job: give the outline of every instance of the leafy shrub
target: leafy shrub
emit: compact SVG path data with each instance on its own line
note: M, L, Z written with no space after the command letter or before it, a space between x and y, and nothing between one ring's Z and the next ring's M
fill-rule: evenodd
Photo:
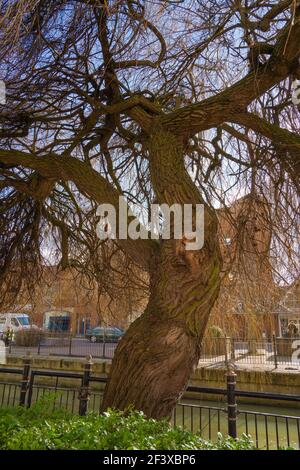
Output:
M213 325L207 328L206 337L215 338L223 338L225 337L225 333L223 331L219 326Z
M30 347L36 347L45 335L45 333L41 330L37 328L31 328L25 329L25 328L20 330L15 333L15 342L17 346Z
M43 450L48 449L57 450L61 449L74 450L186 450L206 449L210 450L217 449L222 450L253 449L253 442L245 436L238 440L223 438L220 434L215 444L204 440L198 435L176 428L171 427L167 421L158 421L151 419L147 419L143 413L131 410L126 413L110 410L102 415L89 414L85 417L74 416L62 410L52 413L53 403L52 398L47 398L35 404L31 409L17 408L0 408L0 450Z

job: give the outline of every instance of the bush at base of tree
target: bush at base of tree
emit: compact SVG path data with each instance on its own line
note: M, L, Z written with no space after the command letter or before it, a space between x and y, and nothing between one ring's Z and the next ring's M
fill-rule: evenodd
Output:
M37 328L29 328L27 329L22 329L16 332L15 335L15 344L18 346L29 347L33 347L38 346L39 343L45 335L46 334L39 329Z
M0 409L0 450L7 450L141 450L250 450L254 448L253 442L245 436L238 440L223 438L220 434L216 443L203 440L199 435L188 432L178 428L171 427L167 421L157 421L153 419L147 419L143 413L131 410L127 413L111 410L102 415L90 414L85 417L70 414L62 409L52 412L51 400L47 399L37 403L30 409L25 409L20 407Z

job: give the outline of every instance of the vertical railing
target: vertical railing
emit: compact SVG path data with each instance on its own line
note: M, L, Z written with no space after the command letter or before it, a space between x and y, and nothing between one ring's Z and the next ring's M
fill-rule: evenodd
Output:
M274 359L274 366L276 370L278 367L278 356L277 345L276 336L274 332L273 337L273 343Z
M31 373L30 376L28 387L27 404L27 408L29 408L31 407L33 392L34 381L35 377L34 373Z
M226 366L228 365L229 361L228 353L229 351L228 344L230 344L230 338L226 336L224 338L224 346L225 358L225 362Z
M233 438L237 438L237 406L235 390L236 390L236 375L234 371L233 364L228 364L228 370L226 375L227 383L227 403L228 425L228 435Z
M26 396L28 388L29 383L31 360L29 355L23 359L23 370L21 384L20 390L19 405L21 406L25 406L26 404Z
M40 355L41 350L41 346L42 336L40 333L38 343L37 354Z
M72 335L70 335L69 342L69 346L68 355L71 356L72 356Z
M86 363L84 367L84 371L82 381L82 383L79 394L79 415L82 416L86 415L86 414L88 410L88 403L90 395L90 380L92 369L92 358L93 357L89 356Z
M235 340L234 338L230 338L230 346L231 356L231 360L233 360L234 362L235 358Z

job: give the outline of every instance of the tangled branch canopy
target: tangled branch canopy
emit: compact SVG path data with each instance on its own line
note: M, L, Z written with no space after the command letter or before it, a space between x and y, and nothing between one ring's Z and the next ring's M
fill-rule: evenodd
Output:
M180 1L156 0L21 0L1 1L0 40L0 78L6 82L7 102L0 107L0 233L1 291L10 292L9 285L25 281L34 283L45 260L54 259L64 267L71 265L104 279L103 261L117 270L118 262L112 261L117 252L127 267L133 264L144 270L148 269L156 243L149 240L121 240L104 244L97 239L95 230L97 203L109 202L117 206L119 194L125 196L129 204L138 202L147 210L155 199L149 159L149 141L153 129L160 128L174 135L183 148L186 167L206 203L214 208L223 208L245 194L263 198L271 208L266 222L272 231L272 249L277 258L274 268L277 274L290 279L299 275L299 184L300 162L299 109L292 101L292 83L300 77L300 0L184 0Z

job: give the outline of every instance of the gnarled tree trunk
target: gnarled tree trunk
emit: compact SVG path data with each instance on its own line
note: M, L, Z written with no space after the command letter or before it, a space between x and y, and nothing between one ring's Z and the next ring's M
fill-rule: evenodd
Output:
M199 359L201 343L209 315L219 292L220 255L217 236L217 220L214 211L205 206L205 245L200 251L185 251L185 240L163 240L153 256L150 271L150 296L148 305L144 313L130 327L118 346L113 359L109 380L105 391L102 408L114 407L123 410L132 404L136 409L144 411L147 416L156 418L169 417L180 396L187 385L189 378ZM159 204L165 203L171 206L175 203L196 205L203 203L201 196L186 171L184 165L184 151L183 144L175 139L173 135L167 132L159 130L153 133L149 141L150 168L152 182Z

